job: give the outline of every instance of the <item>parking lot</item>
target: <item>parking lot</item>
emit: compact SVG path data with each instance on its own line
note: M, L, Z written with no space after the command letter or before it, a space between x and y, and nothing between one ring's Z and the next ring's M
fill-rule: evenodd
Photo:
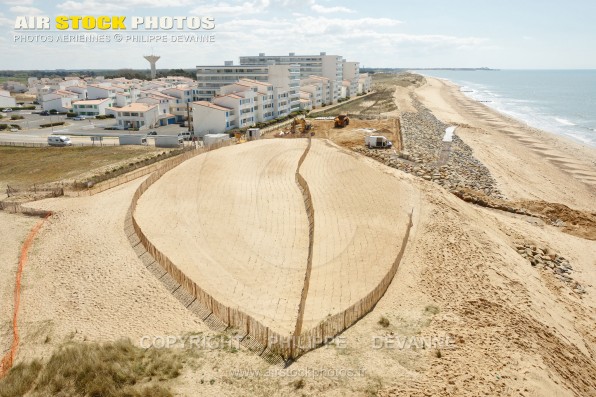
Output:
M0 121L0 124L11 124L18 125L21 129L16 131L6 130L0 132L0 143L46 144L48 135L61 135L70 136L73 144L79 145L118 145L117 136L124 134L146 134L154 130L158 135L177 135L188 130L188 128L175 124L139 131L118 130L106 129L118 125L114 118L103 119L87 118L83 120L75 120L64 115L41 115L42 109L38 106L36 110L15 110L11 112L0 112L3 117ZM42 128L40 126L44 124L56 123L57 122L65 122L61 125ZM12 115L21 115L24 119L10 120ZM97 140L91 141L94 136L103 136L104 138L101 142ZM153 139L148 139L149 146L153 144Z

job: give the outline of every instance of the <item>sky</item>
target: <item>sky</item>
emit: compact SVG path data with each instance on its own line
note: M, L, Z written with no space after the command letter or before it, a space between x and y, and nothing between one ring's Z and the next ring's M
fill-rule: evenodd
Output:
M347 0L341 1L319 0L64 0L0 0L0 69L143 69L149 66L142 56L153 53L161 56L157 68L193 68L197 65L218 65L229 59L238 64L238 56L262 53L273 55L326 53L343 56L347 61L358 61L362 67L430 68L435 67L485 67L507 69L596 69L596 25L592 22L596 11L596 0L525 0L408 0L380 1ZM35 36L52 36L54 40L64 32L14 31L16 16L50 16L52 27L56 16L90 15L127 16L127 30L123 33L133 37L151 37L158 34L170 35L167 43L129 42L114 42L113 31L77 31L86 35L101 34L109 36L110 43L15 42L15 36ZM176 35L213 35L213 42L194 43L172 42L173 31L144 32L131 34L128 23L133 16L209 16L215 19L215 28L209 31L175 32Z

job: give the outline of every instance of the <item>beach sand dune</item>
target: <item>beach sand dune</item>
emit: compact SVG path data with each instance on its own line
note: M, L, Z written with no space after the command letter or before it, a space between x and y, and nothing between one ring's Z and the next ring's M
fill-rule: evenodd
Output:
M352 173L365 178L367 172L352 170L358 162L383 174L384 185L396 184L400 189L362 185L364 191L343 190L346 198L336 216L351 217L351 196L365 197L369 191L373 200L386 200L381 205L398 213L414 206L412 236L392 285L370 313L340 335L340 339L303 356L289 368L297 376L263 376L271 365L245 349L202 351L190 359L172 385L176 396L292 395L323 396L364 395L399 396L596 396L596 287L596 249L594 241L571 235L537 218L486 208L464 202L437 184L387 166L356 153L327 151L323 142L315 142L313 163L304 166L311 178L335 178L334 183L340 183ZM54 211L34 243L24 277L20 324L23 337L16 361L45 358L65 340L102 341L128 337L136 341L145 334L180 335L211 330L175 299L138 259L124 232L124 218L140 179L92 197L46 199L30 205ZM522 125L465 98L456 88L429 78L429 84L394 94L413 95L445 122L460 125L456 132L490 171L508 199L560 203L574 209L594 212L593 169L594 151ZM171 172L209 170L203 176L215 191L225 191L225 181L217 178L219 165L230 175L266 175L271 193L244 204L256 232L278 233L288 238L272 249L259 245L257 255L244 257L277 260L281 251L306 245L305 239L290 236L304 229L304 206L294 180L266 167L268 160L278 169L293 168L304 147L292 142L278 157L275 141L260 161L247 169L233 165L244 155L250 157L253 142L235 148L244 154L211 164L198 157ZM15 268L20 240L36 220L0 212L0 229L16 241L0 252L3 263L0 291L3 300L10 295L11 281L3 276ZM206 235L211 245L193 251L184 244L172 243L178 253L227 255L241 265L234 249L251 252L240 236ZM547 266L534 266L518 252L524 243L555 253L571 263L570 283ZM145 193L173 212L180 193L202 188L183 178L183 182L158 190L153 187ZM205 202L188 200L178 208L189 215L166 227L190 227L202 205L217 209L217 205L238 198L231 195ZM349 239L349 227L325 222L325 212L319 218L330 244L340 244ZM287 279L263 280L263 286L279 293ZM234 376L237 370L258 370L262 375ZM148 209L145 222L154 223L151 211L163 211L156 205ZM297 297L298 285L287 284L288 296ZM318 252L317 256L336 258L335 249ZM356 371L354 376L329 376L348 369ZM328 303L343 302L332 290ZM335 186L322 184L313 188L322 192ZM365 279L349 285L355 289L369 282ZM288 265L278 276L290 275L293 267ZM189 233L183 242L194 242L197 236ZM217 219L198 219L217 227ZM226 158L225 148L213 158ZM254 185L248 184L242 188L254 193ZM384 253L375 252L374 259L383 259ZM330 159L328 170L318 167ZM586 293L579 293L574 285L580 284ZM411 104L409 99L400 98L398 102Z
M21 347L18 354L19 360L33 356L49 354L55 346L67 340L113 341L122 338L131 338L135 344L145 335L158 335L179 334L209 330L202 322L179 303L145 267L135 253L124 232L124 219L134 192L142 178L91 197L48 199L29 204L35 207L54 211L41 229L30 251L28 264L24 272L20 319L21 335Z

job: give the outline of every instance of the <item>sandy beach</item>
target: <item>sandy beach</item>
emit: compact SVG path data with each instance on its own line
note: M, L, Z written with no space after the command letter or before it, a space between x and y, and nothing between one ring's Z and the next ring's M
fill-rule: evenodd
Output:
M596 149L564 137L529 127L524 123L511 118L465 96L457 86L447 81L426 77L427 83L413 94L442 122L458 126L456 134L473 148L475 157L485 164L496 179L502 192L512 199L540 200L562 203L575 208L594 212L596 199Z
M463 201L450 191L459 189L450 182L388 166L356 152L329 150L333 144L320 139L315 146L320 158L304 168L321 190L315 211L321 206L320 223L331 213L333 195L373 197L393 211L413 210L413 225L407 249L389 289L370 313L340 335L339 342L311 351L292 364L285 376L263 376L270 364L245 348L194 351L185 356L189 363L171 384L175 396L209 395L226 396L248 395L365 396L585 396L596 395L596 332L596 241L572 235L534 215L516 214ZM131 338L136 345L143 335L233 335L214 332L183 305L146 269L128 240L124 228L125 216L141 178L91 197L45 199L28 205L54 211L35 240L24 276L20 323L22 338L16 363L49 356L66 341L91 342ZM481 164L473 164L506 200L560 203L578 211L595 212L596 150L523 125L464 96L457 87L436 79L427 79L426 83L397 89L394 98L401 118L415 121L421 105L430 110L430 122L457 125L455 134ZM178 227L151 218L151 212L171 200L182 200L194 191L209 189L194 182L174 188L165 179L152 187L140 203L155 202L141 210L145 221L179 261L201 254L214 267L220 254L230 259L229 269L217 269L222 273L236 271L242 258L233 257L241 250L251 251L250 238L240 244L213 236L203 252L180 248L179 237L163 232L165 227ZM1 230L13 240L2 253L0 340L3 348L10 331L5 300L9 298L21 240L36 219L0 212ZM342 219L347 225L320 229L339 238L350 239L337 232L384 217L368 217L359 204L357 212L343 207ZM368 178L348 195L342 183L356 164L364 165L361 178ZM263 283L263 295L283 294L284 271ZM293 165L298 154L271 139L271 154L287 151L291 154L279 161L279 167ZM420 342L400 347L395 338L443 338L447 345L434 346ZM241 230L243 214L255 214L261 202L225 215ZM170 172L172 179L187 169L196 170L205 160L201 155ZM258 184L219 183L222 189L247 189L255 194L263 192ZM320 174L322 158L330 163L324 168L339 175L335 184L326 184ZM324 373L348 369L360 371L357 376L307 376L314 370ZM271 235L304 230L304 224L297 221L291 230L262 228ZM180 201L180 210L199 212L201 201ZM281 190L295 188L293 180L276 175ZM316 255L324 263L338 256L321 248ZM197 221L189 216L179 221L190 231ZM283 198L302 212L298 195ZM361 255L353 273L366 271ZM353 293L361 293L366 280L358 280ZM245 377L236 374L246 369L262 372ZM534 265L525 255L527 250L538 256ZM249 157L251 143L239 147ZM217 208L217 196L204 203ZM351 283L345 274L334 282ZM217 226L213 216L202 221ZM186 235L183 241L190 243L196 236ZM244 175L247 169L226 171ZM328 282L319 279L321 292ZM284 213L278 201L274 210ZM375 181L390 187L381 190ZM209 281L215 289L218 285L215 278ZM224 150L214 158L225 158ZM306 242L296 239L299 248Z

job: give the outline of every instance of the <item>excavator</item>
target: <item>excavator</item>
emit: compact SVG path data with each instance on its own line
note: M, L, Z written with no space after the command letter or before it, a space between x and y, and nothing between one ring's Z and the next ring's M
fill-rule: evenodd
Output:
M346 115L348 114L340 114L335 118L334 123L335 128L342 128L348 125L350 121L348 116Z
M304 134L310 132L312 128L312 124L307 122L304 118L294 118L291 124L290 133L294 134L297 132Z

